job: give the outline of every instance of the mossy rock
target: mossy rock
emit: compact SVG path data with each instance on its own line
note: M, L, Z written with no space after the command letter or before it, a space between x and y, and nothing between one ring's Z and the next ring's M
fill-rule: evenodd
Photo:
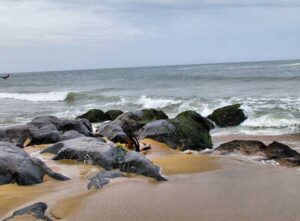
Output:
M215 122L217 126L222 127L237 126L247 119L242 109L240 109L241 105L242 104L233 104L235 105L231 105L217 109L210 115L207 118Z
M91 123L95 123L102 122L110 120L106 114L101 110L97 109L92 109L90 110L82 115L81 115L76 118L83 118L88 119Z
M170 121L175 125L176 131L176 135L180 142L180 146L176 148L183 151L188 149L195 150L200 150L208 148L211 149L213 145L212 146L212 141L209 132L209 126L206 119L199 114L193 111L186 111L179 114L176 118Z
M210 131L210 130L215 128L214 124L208 119L204 117L201 116L201 115L194 111L189 110L181 113L176 116L177 119L189 119L193 121L195 121L202 125L206 130Z
M150 122L151 121L162 119L168 119L168 117L163 111L154 109L142 109L141 112L143 113L141 118L143 118L140 120L146 123Z
M212 148L212 142L208 126L206 123L206 119L199 114L193 111L187 111L180 114L175 118L170 120L167 119L154 121L147 124L139 130L138 134L140 139L149 138L156 140L156 141L165 143L171 147L171 148L176 149L183 151L190 149L191 150L202 150L208 148Z
M119 116L124 113L123 111L119 110L109 110L105 112L106 116L111 120L114 120Z

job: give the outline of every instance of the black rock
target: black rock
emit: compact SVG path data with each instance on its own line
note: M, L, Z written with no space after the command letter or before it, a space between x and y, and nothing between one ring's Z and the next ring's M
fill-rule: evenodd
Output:
M242 109L240 109L241 105L242 104L236 104L232 105L220 108L215 110L212 114L208 116L209 119L215 122L217 126L222 127L235 126L240 125L243 121L247 119Z
M193 150L202 150L208 148L212 148L212 143L211 138L209 132L211 126L206 119L199 114L193 111L186 111L179 114L176 118L169 120L159 120L151 122L147 124L137 132L139 139L150 138L155 140L159 142L165 143L174 149L178 149L183 151L188 149Z
M125 177L126 176L119 171L103 171L105 172L100 172L95 175L94 177L90 178L90 181L88 185L88 189L94 188L99 189L104 188L102 187L110 182L110 179L121 177Z
M41 183L45 174L55 179L60 180L68 180L69 178L57 173L53 172L44 162L37 158L32 157L23 150L16 146L10 143L4 142L0 142L0 185L12 183L16 183L20 185L31 185Z
M115 120L108 123L102 125L98 127L97 131L101 136L106 137L110 140L114 142L126 143L129 139L124 129L133 133L140 129L142 127L149 122L160 119L168 119L168 117L163 111L152 109L145 109L137 111L124 113L116 118Z
M253 155L259 153L264 153L267 147L265 144L260 141L250 140L235 140L223 144L217 147L216 150L220 151L223 153L229 153L238 151L239 152L246 155Z
M61 135L59 141L63 141L72 139L80 137L83 137L84 135L74 130L69 130L71 131L67 131L62 134L64 135Z
M10 142L20 147L23 147L26 140L29 139L30 141L29 145L35 145L44 144L55 143L59 141L74 137L75 133L71 132L66 134L63 134L68 131L75 131L85 136L92 136L92 128L90 123L88 120L84 119L75 120L61 119L51 116L45 117L38 117L36 118L26 125L16 126L5 128L0 129L0 141Z
M69 159L100 166L107 170L119 169L120 171L134 173L150 177L160 181L165 180L165 178L160 175L160 171L159 167L155 165L141 154L133 151L128 151L123 148L119 147L114 144L109 144L105 143L102 139L85 137L81 137L61 142L55 144L42 151L42 153L52 153L56 154L53 160Z
M110 119L102 110L98 109L92 109L83 114L77 117L77 119L80 118L88 119L91 123L95 123L102 122L110 120Z
M274 142L269 145L268 146L265 152L268 158L268 159L272 159L278 161L280 164L291 167L300 166L300 154L296 151L292 149L288 146L284 144L277 142L274 141Z
M119 116L124 113L123 111L119 110L109 110L105 112L106 116L111 120L114 120Z
M28 215L30 215L39 220L50 221L52 220L44 214L47 209L47 204L46 204L42 202L39 202L21 209L14 212L12 216L5 219L2 221L6 221L13 220L19 216Z

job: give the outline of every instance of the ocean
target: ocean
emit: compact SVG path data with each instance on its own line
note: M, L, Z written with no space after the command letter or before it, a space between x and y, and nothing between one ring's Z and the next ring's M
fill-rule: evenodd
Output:
M291 60L287 61L250 62L236 63L212 64L125 68L65 71L26 73L13 73L8 80L0 80L0 127L27 123L36 116L51 115L68 118L72 118L92 108L98 108L103 110L118 109L125 111L147 108L157 108L163 110L172 118L184 110L194 110L205 116L209 115L214 109L230 104L241 103L248 119L237 127L221 129L216 127L211 133L215 135L238 134L263 135L300 134L300 60Z

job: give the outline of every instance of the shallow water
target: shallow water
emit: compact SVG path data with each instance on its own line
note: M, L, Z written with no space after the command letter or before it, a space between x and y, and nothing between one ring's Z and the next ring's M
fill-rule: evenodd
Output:
M290 61L259 62L174 66L108 69L72 71L63 71L36 73L23 73L13 74L9 80L0 80L0 126L24 123L39 115L53 115L70 118L80 114L91 108L99 108L105 110L115 108L125 111L146 108L160 108L172 117L182 111L190 109L195 110L205 116L209 114L215 109L222 106L235 103L242 103L248 118L240 127L213 130L212 134L270 134L268 135L300 133L300 99L299 95L300 79L300 61L292 60Z

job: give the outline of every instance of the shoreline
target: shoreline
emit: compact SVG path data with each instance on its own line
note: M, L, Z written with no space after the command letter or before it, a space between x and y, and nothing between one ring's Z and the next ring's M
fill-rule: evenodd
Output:
M0 209L0 217L5 218L17 209L38 201L46 201L49 207L47 213L54 221L59 219L70 220L98 220L100 214L106 220L187 220L231 220L235 219L244 220L287 220L300 215L299 207L296 203L300 198L300 190L298 186L300 179L300 172L294 169L277 166L264 165L228 157L219 157L196 153L187 154L176 151L161 143L147 139L140 141L152 144L152 152L146 156L160 166L163 173L168 178L168 182L158 183L150 179L135 175L129 178L118 178L100 190L88 191L86 187L88 177L100 170L101 168L72 161L51 161L51 154L42 155L48 166L57 172L62 172L72 179L63 183L55 181L47 177L44 183L28 187L23 187L12 184L0 186L0 205L6 205ZM35 154L48 145L25 148L28 153ZM253 138L266 141L275 137L260 137L235 136L234 138L245 139ZM283 136L276 139L298 142L298 138ZM234 137L213 137L214 142L220 142ZM255 209L255 219L252 217ZM268 206L266 202L273 202Z

